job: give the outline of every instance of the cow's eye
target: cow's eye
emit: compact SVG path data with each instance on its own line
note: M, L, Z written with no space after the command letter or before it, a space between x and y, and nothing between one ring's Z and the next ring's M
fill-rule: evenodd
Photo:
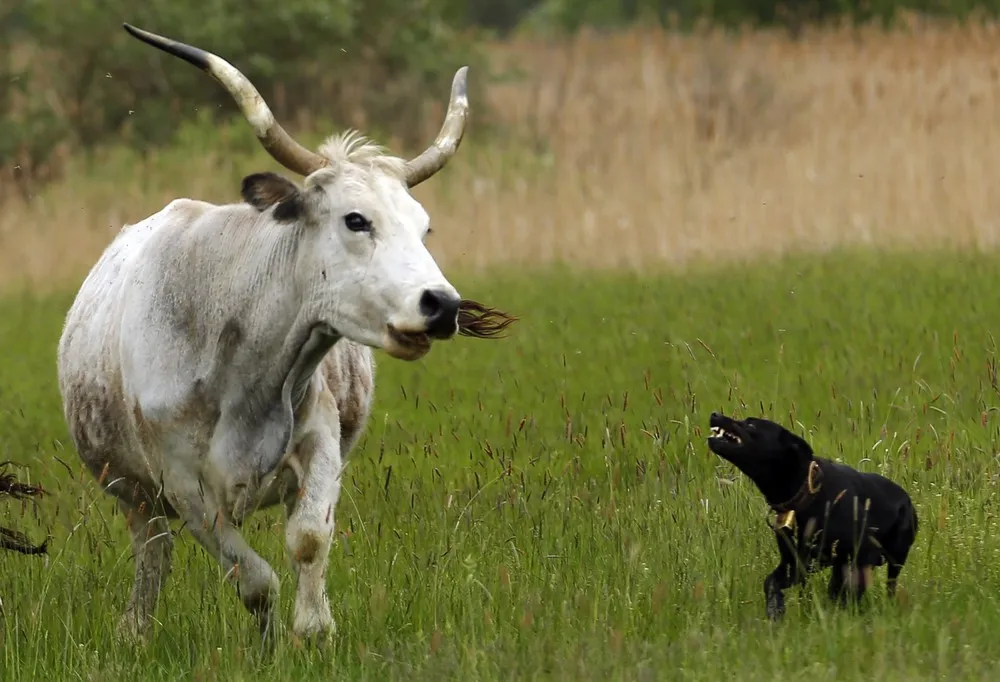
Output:
M346 227L353 232L366 232L371 231L372 226L370 221L358 212L353 212L344 216L344 222Z

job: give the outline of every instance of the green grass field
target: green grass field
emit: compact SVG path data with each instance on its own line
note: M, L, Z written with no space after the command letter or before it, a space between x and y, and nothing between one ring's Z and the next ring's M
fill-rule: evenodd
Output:
M35 509L7 502L0 520L38 537L49 531L54 537L50 560L0 553L0 664L4 680L400 679L865 680L994 679L1000 651L1000 541L995 539L1000 393L994 332L1000 320L1000 256L844 254L653 278L572 275L568 272L458 280L464 293L521 316L509 339L493 342L460 339L438 347L419 365L380 358L376 404L368 431L349 463L327 583L339 633L325 651L295 647L284 632L272 658L257 657L254 625L213 561L183 532L177 539L174 569L156 615L160 622L146 648L121 647L112 635L132 582L130 548L122 519L81 466L66 435L55 378L55 346L70 296L7 299L0 306L0 457L26 464L19 474L54 493ZM762 581L777 559L763 501L748 481L707 451L704 440L710 411L774 417L808 436L818 453L889 475L908 487L915 499L922 524L895 604L884 598L885 569L879 569L869 608L861 614L830 608L823 596L826 576L814 578L805 592L789 591L787 620L775 626L764 620ZM282 575L282 625L289 625L293 580L283 551L283 516L276 509L247 524L246 534Z

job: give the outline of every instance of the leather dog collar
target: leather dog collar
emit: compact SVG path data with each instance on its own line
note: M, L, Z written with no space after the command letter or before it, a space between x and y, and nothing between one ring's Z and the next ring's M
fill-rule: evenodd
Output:
M811 460L806 478L799 490L793 497L783 503L771 506L772 510L778 514L774 524L775 529L786 528L791 528L794 524L796 510L809 505L821 489L823 481L823 472L817 461Z

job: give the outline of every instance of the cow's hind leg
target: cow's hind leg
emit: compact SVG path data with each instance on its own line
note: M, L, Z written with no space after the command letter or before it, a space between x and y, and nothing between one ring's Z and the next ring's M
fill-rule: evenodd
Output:
M119 632L135 639L146 633L161 590L169 575L173 545L168 520L161 506L153 505L144 500L137 507L120 500L119 505L126 517L131 537L135 569L135 578L130 598L119 624Z

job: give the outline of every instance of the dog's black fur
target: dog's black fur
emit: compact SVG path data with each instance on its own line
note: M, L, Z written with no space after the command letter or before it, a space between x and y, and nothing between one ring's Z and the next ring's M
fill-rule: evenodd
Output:
M767 615L772 619L779 619L785 611L783 591L796 584L802 585L810 572L833 567L828 589L829 596L843 604L850 598L860 599L871 584L872 567L888 564L887 587L890 596L894 596L898 577L915 539L918 524L916 511L907 492L894 482L878 474L860 472L848 466L815 456L808 442L773 421L753 417L738 421L714 412L709 419L713 434L707 439L710 450L737 467L755 484L778 516L774 528L780 554L780 564L764 581Z

